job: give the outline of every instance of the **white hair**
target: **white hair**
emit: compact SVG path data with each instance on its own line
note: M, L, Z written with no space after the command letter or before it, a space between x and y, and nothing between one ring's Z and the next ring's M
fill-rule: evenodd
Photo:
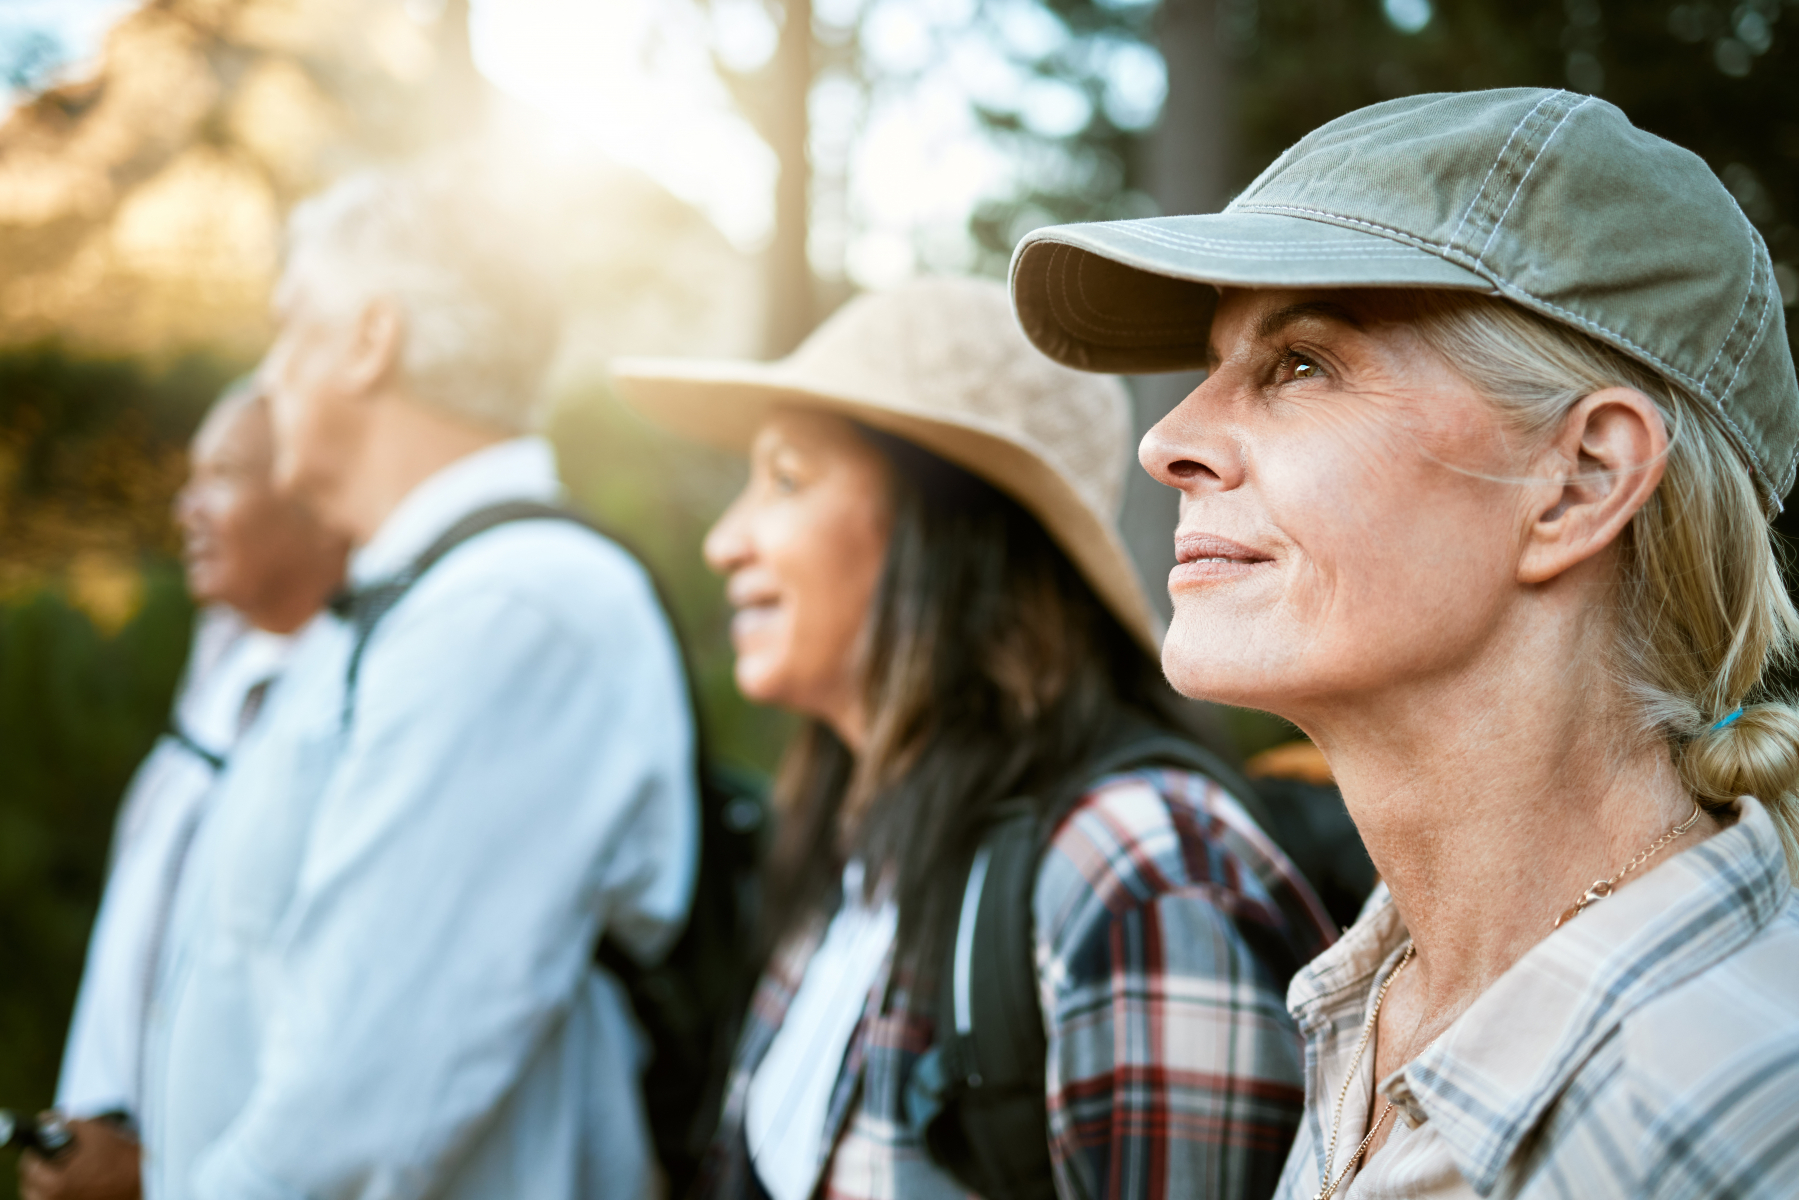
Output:
M403 382L420 400L463 418L514 433L530 428L558 333L557 309L545 275L534 267L518 223L484 186L472 160L438 160L402 168L366 171L350 177L299 205L288 220L288 265L303 264L306 295L329 312L349 319L380 298L397 305L404 323L398 366Z

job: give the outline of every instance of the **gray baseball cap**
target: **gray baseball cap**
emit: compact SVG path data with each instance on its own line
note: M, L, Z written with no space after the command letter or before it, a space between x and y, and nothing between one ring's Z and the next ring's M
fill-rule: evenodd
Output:
M1014 302L1024 331L1043 352L1068 366L1111 373L1151 373L1203 366L1219 286L1312 288L1399 287L1456 289L1501 296L1608 343L1710 402L1748 459L1772 507L1792 488L1799 446L1799 389L1768 249L1728 192L1698 156L1634 127L1619 109L1598 99L1561 91L1510 89L1410 97L1363 108L1320 127L1285 152L1221 213L1049 227L1028 234L1015 251L1011 271Z

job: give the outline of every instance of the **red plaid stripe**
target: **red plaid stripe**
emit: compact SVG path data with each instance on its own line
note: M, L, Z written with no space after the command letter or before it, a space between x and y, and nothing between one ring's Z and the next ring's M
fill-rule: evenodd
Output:
M1186 771L1138 771L1101 781L1059 827L1039 872L1035 900L1041 1002L1051 1040L1046 1075L1050 1148L1060 1193L1069 1200L1097 1197L1222 1197L1245 1200L1271 1195L1304 1107L1301 1042L1284 1009L1285 983L1251 949L1274 939L1303 963L1332 941L1328 918L1292 867L1212 781ZM963 1195L963 1189L934 1165L903 1117L902 1098L916 1060L930 1045L934 1028L933 989L882 978L846 1055L831 1104L822 1194L832 1200L920 1200ZM824 928L823 919L784 946L759 986L738 1054L705 1191L714 1198L754 1195L740 1127L749 1078L773 1039Z

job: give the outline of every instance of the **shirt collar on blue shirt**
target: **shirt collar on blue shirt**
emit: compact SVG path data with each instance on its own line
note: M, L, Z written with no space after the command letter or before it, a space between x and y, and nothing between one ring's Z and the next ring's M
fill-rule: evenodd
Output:
M1633 1010L1734 952L1776 915L1790 884L1780 837L1762 804L1744 797L1735 824L1695 848L1676 855L1541 941L1494 983L1425 1051L1379 1086L1411 1124L1429 1121L1476 1192L1487 1195L1526 1136L1586 1060ZM1362 1024L1372 980L1410 936L1384 888L1350 932L1293 979L1288 1005L1309 1040L1336 1026L1340 1032Z
M468 513L505 501L522 500L555 503L562 493L556 474L554 451L542 437L528 436L501 441L455 461L437 471L409 492L366 545L353 554L349 570L350 581L358 587L389 578L403 570L442 533Z

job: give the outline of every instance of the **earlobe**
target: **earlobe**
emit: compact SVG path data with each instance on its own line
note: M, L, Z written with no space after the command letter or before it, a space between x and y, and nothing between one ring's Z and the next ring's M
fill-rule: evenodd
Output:
M1526 583L1546 583L1611 546L1659 485L1664 471L1668 442L1666 425L1652 401L1633 388L1607 388L1584 398L1569 411L1558 434L1543 449L1532 500L1534 511L1519 564L1519 579Z

